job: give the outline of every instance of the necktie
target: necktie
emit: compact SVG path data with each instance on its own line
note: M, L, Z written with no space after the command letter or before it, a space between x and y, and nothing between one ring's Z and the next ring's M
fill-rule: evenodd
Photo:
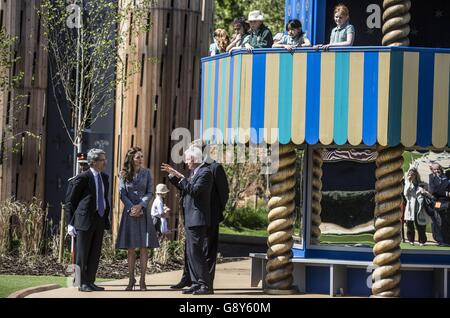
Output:
M99 217L103 217L105 211L104 202L104 197L103 193L102 180L99 172L97 175L97 198L98 214L101 216Z

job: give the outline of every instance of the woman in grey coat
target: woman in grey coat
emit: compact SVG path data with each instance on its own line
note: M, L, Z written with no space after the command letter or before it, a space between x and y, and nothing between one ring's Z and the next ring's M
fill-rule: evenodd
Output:
M120 198L124 205L116 246L119 249L128 249L129 284L125 290L132 290L136 281L134 277L134 273L136 257L135 249L140 248L140 263L141 267L140 290L146 290L145 275L147 266L148 256L147 248L154 248L159 247L158 241L148 206L153 196L153 179L150 170L143 167L143 155L140 147L133 147L127 153L125 160L124 167L121 173L119 189L120 193Z

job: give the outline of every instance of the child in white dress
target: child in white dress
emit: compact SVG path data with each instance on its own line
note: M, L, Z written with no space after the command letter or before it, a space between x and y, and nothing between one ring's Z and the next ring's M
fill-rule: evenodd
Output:
M169 232L168 227L168 220L167 220L170 210L164 203L165 198L169 190L165 184L158 184L156 188L156 196L151 209L151 214L155 228L157 232L160 236Z

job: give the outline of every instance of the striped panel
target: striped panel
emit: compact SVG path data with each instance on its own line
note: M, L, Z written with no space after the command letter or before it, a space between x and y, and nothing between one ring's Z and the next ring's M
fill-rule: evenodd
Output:
M320 142L325 145L330 145L333 141L334 116L335 80L335 64L336 54L333 52L322 52L321 69L320 94L320 121L319 134Z
M232 126L233 128L233 132L232 141L238 143L238 129L240 121L239 122L240 108L241 86L241 78L242 68L241 70L242 62L242 55L236 56L234 74L235 74L234 89L235 92L233 100L233 122Z
M307 62L307 54L294 54L293 59L293 79L292 106L291 133L291 137L292 141L296 144L302 144L305 140L305 128L306 106L306 94Z
M447 144L449 117L449 89L450 58L450 54L436 54L435 57L434 88L433 105L433 119L432 142L434 147L441 148L445 147Z
M293 64L293 55L288 53L280 54L279 81L279 103L278 107L279 111L278 118L278 124L280 137L279 138L280 143L285 144L289 143L291 139L291 125L290 125L292 118L292 94Z
M389 94L388 128L388 145L393 146L398 145L400 142L401 127L402 97L402 92L403 84L402 86L403 74L403 52L392 52L391 55L390 71Z
M307 53L307 71L306 94L306 106L307 104L305 120L306 120L305 127L305 138L308 144L317 144L319 137L319 129L320 107L320 100L318 97L320 96L321 80L321 55L317 52Z
M363 121L363 107L364 85L364 53L355 52L350 54L349 77L348 111L347 132L348 130L348 142L352 145L358 145L362 143Z
M209 93L208 86L210 81L209 80L209 63L206 62L202 64L202 91L201 93L202 99L201 120L200 135L203 141L206 141L204 134L206 128L207 120L206 121L208 108L209 107L208 100L208 91Z
M278 139L278 109L279 87L279 66L280 54L268 54L266 61L266 73L270 75L266 80L265 92L264 127L266 128L265 133L265 139L266 143L271 144L275 143Z
M383 146L388 146L388 133L389 99L389 90L390 68L390 61L391 53L381 52L379 54L378 83L378 107L377 130L378 143Z
M214 78L215 72L215 65L216 67L215 61L210 61L208 67L208 92L207 90L208 97L207 110L205 116L206 116L205 135L205 141L209 142L211 138L211 133L210 128L211 128L213 124L213 120L212 120L214 113L214 88L215 76Z
M423 147L427 147L431 144L432 138L433 111L433 107L434 71L434 52L421 52L419 60L419 85L418 108L417 135L417 139L416 144Z
M264 104L265 92L266 70L266 54L254 54L253 57L252 80L251 99L251 125L250 123L251 131L250 142L255 144L259 144L263 137L263 135L259 136L259 129L264 128Z
M234 110L233 104L234 74L235 74L234 67L235 69L234 63L235 65L235 56L231 56L230 59L230 64L229 69L230 75L228 85L228 114L225 123L225 144L229 144L233 143L231 130L233 121L233 108Z
M416 142L417 128L417 114L418 92L419 59L419 53L413 52L405 52L403 62L403 72L402 103L401 132L401 141L404 146L409 147L413 146Z
M334 115L334 140L336 144L341 145L347 143L348 135L347 130L348 126L349 88L350 57L350 53L346 52L342 52L340 53L336 53L335 80L334 84L335 86Z
M379 58L379 54L376 52L364 52L364 83L363 106L363 143L370 146L374 145L377 140L378 96Z
M226 59L219 59L218 86L218 95L217 110L215 114L215 121L217 124L213 127L215 128L214 135L214 143L219 143L223 141L222 127L223 119L223 114L225 97L227 93L225 89L226 78L225 80L226 72Z
M222 80L223 80L222 84L223 92L224 92L222 97L223 99L221 110L220 126L222 134L222 143L226 140L227 140L226 134L226 130L228 118L228 108L230 95L229 91L230 77L230 57L229 57L224 60L224 68L225 72L224 72Z
M205 104L205 97L204 95L206 91L205 82L206 75L205 77L206 64L202 64L201 67L201 83L200 106L201 104L200 117L201 122L200 125L200 138L203 139L204 124Z
M220 68L220 60L218 59L214 61L215 66L214 85L214 103L213 110L211 113L212 118L211 121L212 126L211 127L211 136L210 141L215 144L215 134L214 130L217 126L218 109L219 93Z
M239 119L239 136L238 134L239 143L248 143L250 136L250 114L251 106L252 90L251 92L252 84L252 55L242 55L242 65L241 92L241 97Z

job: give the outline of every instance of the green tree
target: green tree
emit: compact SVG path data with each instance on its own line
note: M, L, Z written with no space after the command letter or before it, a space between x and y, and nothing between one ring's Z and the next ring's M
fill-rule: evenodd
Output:
M265 19L265 24L267 25L274 35L279 32L284 31L285 1L283 0L215 0L215 14L214 18L215 24L215 29L222 28L228 31L230 35L233 33L231 22L237 17L243 16L247 18L249 12L253 10L260 10L264 13Z
M130 84L130 77L140 71L140 59L137 55L135 41L142 33L148 32L151 26L150 11L155 1L151 0L130 1L102 0L43 0L39 13L42 19L48 44L47 48L50 55L50 84L53 90L61 120L69 138L74 146L74 158L76 157L76 152L80 152L83 139L83 132L98 119L106 115L115 102L115 91L116 87L122 87L123 93ZM63 115L63 108L67 109L72 116L68 121ZM77 164L74 159L74 173L75 175Z

